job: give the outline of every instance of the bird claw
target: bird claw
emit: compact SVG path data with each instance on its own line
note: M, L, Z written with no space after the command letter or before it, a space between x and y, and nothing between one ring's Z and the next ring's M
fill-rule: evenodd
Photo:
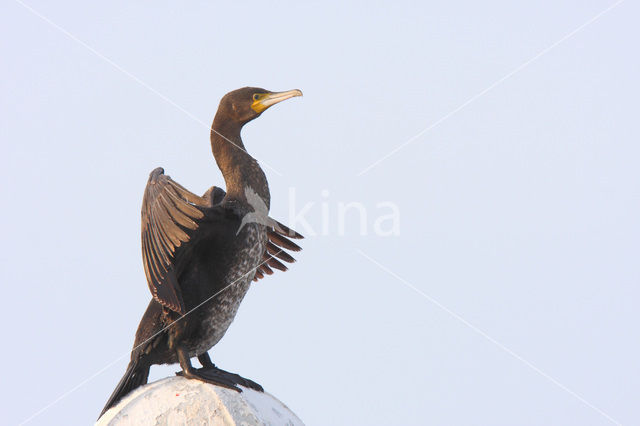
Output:
M208 377L212 377L215 381L221 379L233 383L234 387L239 391L243 391L234 385L239 385L248 388L261 392L265 392L264 391L263 387L255 381L245 378L235 373L231 373L216 367L210 368L202 367L204 368L199 369L199 372Z
M191 374L187 374L183 371L176 372L176 375L200 380L209 383L224 387L238 392L242 392L242 389L238 385L255 390L259 392L264 392L263 386L249 379L247 379L237 374L228 372L215 367L203 367L196 370Z

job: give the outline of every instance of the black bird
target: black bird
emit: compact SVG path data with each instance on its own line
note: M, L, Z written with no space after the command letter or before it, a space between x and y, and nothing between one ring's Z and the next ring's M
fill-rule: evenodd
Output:
M200 198L174 181L160 167L151 172L144 194L142 208L142 256L147 281L153 297L139 325L127 370L103 409L101 415L132 390L146 383L151 365L179 363L182 370L179 374L187 378L197 379L240 391L239 385L262 391L262 387L253 381L217 368L212 362L207 351L220 341L230 325L252 281L273 273L272 267L283 271L287 269L277 258L289 263L295 260L282 249L299 251L300 247L287 238L303 238L299 234L266 216L270 203L270 195L266 177L256 160L247 153L241 139L241 128L274 104L302 94L299 90L272 92L263 89L247 87L230 92L222 98L211 128L211 142L213 154L225 180L226 192L214 185ZM203 368L195 369L191 363L191 357L197 357Z

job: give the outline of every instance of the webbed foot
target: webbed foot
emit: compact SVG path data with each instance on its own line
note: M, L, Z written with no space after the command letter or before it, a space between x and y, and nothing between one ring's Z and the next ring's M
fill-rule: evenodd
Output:
M197 379L205 382L210 383L234 390L238 392L242 392L242 390L239 386L253 389L260 392L264 392L263 386L251 380L234 373L231 373L213 366L214 367L205 367L185 372L184 370L176 373L177 375L192 379Z

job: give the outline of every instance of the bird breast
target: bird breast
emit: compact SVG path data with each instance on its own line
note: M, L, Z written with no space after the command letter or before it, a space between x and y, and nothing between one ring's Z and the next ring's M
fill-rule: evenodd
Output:
M226 273L223 287L213 299L211 303L203 304L202 308L207 310L203 316L203 322L201 326L202 333L190 356L197 356L207 351L220 341L233 321L241 302L246 294L255 275L256 269L262 261L268 239L266 229L263 225L256 223L247 223L237 236L238 249Z

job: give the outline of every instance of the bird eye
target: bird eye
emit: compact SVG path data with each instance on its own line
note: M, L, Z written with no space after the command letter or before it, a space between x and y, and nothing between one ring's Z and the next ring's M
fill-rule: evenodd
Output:
M253 96L253 100L256 101L259 99L259 95L258 94L254 94Z

